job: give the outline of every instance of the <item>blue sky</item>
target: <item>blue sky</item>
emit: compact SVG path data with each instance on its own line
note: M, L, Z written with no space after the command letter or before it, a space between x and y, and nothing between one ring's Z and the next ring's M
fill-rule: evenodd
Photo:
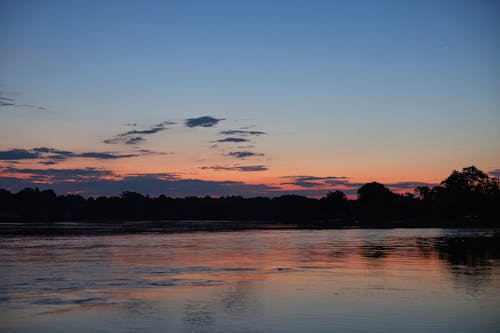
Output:
M59 169L95 167L113 171L117 177L133 174L174 173L205 181L234 181L280 187L281 177L300 175L328 177L349 177L353 182L379 180L392 183L409 181L438 182L453 169L473 164L486 171L500 168L500 5L498 1L107 1L1 1L0 6L0 96L18 104L0 106L1 151L47 147L76 153L107 152L126 155L143 149L160 153L117 161L68 158L49 167ZM141 130L166 121L177 123L136 145L106 145L103 141L132 127ZM267 134L252 138L246 149L233 146L212 147L222 131L250 127ZM185 119L202 116L224 119L212 127L188 128L182 125ZM253 157L240 162L229 153L243 149L253 152ZM26 168L48 168L42 160L18 160ZM228 168L241 165L266 166L266 170L247 172ZM223 166L224 172L206 167ZM13 163L1 161L4 170Z

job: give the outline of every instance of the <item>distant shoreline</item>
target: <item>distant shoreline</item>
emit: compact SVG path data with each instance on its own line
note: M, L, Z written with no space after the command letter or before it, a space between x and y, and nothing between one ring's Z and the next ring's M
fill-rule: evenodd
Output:
M0 188L0 222L25 222L24 227L0 227L0 234L11 233L54 233L67 232L68 228L57 227L59 222L88 222L88 228L76 228L76 232L96 232L104 228L116 232L170 232L284 228L295 229L390 228L465 228L500 227L500 180L470 165L459 171L455 170L438 186L431 188L424 186L417 187L414 193L397 194L383 184L375 182L366 183L357 190L357 200L349 200L341 190L329 191L324 197L314 198L298 195L284 195L276 197L252 197L230 196L212 197L208 196L176 198L163 195L152 197L137 192L125 191L119 196L88 198L72 194L57 195L54 190L40 190L36 188L26 188L16 193Z
M317 222L301 223L284 223L273 221L220 221L187 220L183 221L111 221L89 222L0 222L0 236L6 236L69 235L80 235L85 236L100 235L155 233L178 233L201 232L222 232L252 230L331 230L354 229L417 229L434 228L445 229L449 228L466 229L495 229L499 227L492 224L479 224L475 223L467 224L451 223L451 222L429 225L421 225L390 222L380 225L373 224L353 225L330 224Z

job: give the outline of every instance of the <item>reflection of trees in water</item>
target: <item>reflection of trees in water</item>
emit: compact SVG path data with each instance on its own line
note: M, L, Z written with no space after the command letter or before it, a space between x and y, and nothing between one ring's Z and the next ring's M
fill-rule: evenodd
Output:
M385 259L392 256L399 261L407 257L409 262L414 258L418 259L422 257L418 244L418 237L396 237L390 236L385 238L376 240L363 240L358 247L359 251L358 252L361 257L373 262L382 261L377 259Z
M198 300L189 300L184 306L184 323L186 332L211 332L216 330L217 326L217 318L229 316L234 321L243 320L247 321L252 318L258 320L258 311L260 307L255 290L252 287L252 281L239 281L227 289L215 289L217 294L208 299Z
M500 237L454 237L452 238L442 238L436 243L440 258L445 260L455 266L463 266L472 268L485 267L492 267L492 260L500 259Z
M364 244L360 246L360 252L359 252L362 257L369 259L380 259L386 257L392 249L393 248L389 247L382 242L376 242L378 243L370 242L365 242Z
M342 260L350 256L351 254L356 253L357 248L356 245L355 245L350 242L343 240L338 240L334 242L332 242L327 244L327 252L326 252L328 257L336 261Z
M500 238L498 235L494 237L444 237L436 239L435 248L438 252L439 258L447 263L448 270L452 275L455 281L465 288L467 292L474 294L479 292L482 285L490 279L494 265L493 260L500 260Z
M427 238L418 237L415 241L416 246L418 250L418 253L419 257L423 258L428 259L432 258L436 252L435 249L435 238L431 237Z
M256 299L255 290L253 290L251 281L238 281L234 286L234 287L227 291L222 294L220 301L224 311L231 316L235 317L244 318L255 318L255 316L259 307L258 304L258 300Z
M214 305L211 301L203 300L188 300L184 307L184 322L186 326L188 332L209 332L213 331L215 324L214 318L216 313Z
M470 269L475 269L492 268L492 260L500 259L500 237L496 236L494 237L458 237L448 238L444 237L439 239L436 243L436 248L438 251L440 259L444 260L450 264L454 270L459 270L463 268Z

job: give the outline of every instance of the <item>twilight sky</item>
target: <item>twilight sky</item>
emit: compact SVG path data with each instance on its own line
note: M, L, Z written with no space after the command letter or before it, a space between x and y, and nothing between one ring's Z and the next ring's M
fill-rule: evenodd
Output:
M84 195L117 194L127 189L155 195L273 195L293 193L317 196L337 188L351 195L363 183L376 180L396 190L411 189L420 184L437 184L453 170L472 165L496 175L500 174L500 1L456 1L29 1L0 1L0 187L14 190L33 185Z

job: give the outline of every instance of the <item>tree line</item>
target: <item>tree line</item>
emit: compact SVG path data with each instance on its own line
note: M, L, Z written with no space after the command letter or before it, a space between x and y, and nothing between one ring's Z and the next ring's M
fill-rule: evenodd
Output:
M171 198L164 195L153 197L130 191L124 192L119 196L105 196L85 198L79 195L58 195L52 190L40 190L36 188L26 188L16 193L0 188L0 222L18 221L39 222L62 221L115 221L138 220L214 220L267 221L327 226L375 226L380 227L403 226L500 226L500 184L498 178L492 177L472 165L459 171L455 170L440 185L433 187L417 187L413 193L397 194L382 184L375 182L368 183L358 188L356 200L349 200L342 191L333 191L319 199L296 195L286 195L272 198L264 197L244 198L240 196Z

